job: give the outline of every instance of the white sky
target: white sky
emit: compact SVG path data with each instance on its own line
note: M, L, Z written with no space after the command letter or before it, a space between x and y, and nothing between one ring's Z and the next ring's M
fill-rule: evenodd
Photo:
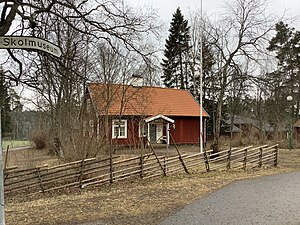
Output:
M152 6L154 9L158 10L158 14L168 29L173 14L178 7L180 7L186 19L188 19L191 11L200 10L201 0L125 0L134 7ZM300 28L300 0L268 0L269 12L276 15L279 17L285 14L286 17L298 17L298 21L293 24L288 24L292 27ZM217 14L221 12L223 7L225 3L225 0L202 0L203 13L217 18ZM229 3L235 0L228 0Z
M165 34L162 35L167 37L171 19L173 14L178 7L180 7L186 19L189 19L190 13L200 9L201 0L124 0L132 6L136 8L143 8L145 9L151 7L157 10L158 16L159 14L159 19L163 22L165 30ZM277 15L279 17L285 15L285 17L299 17L293 24L288 23L291 27L295 27L298 31L300 28L300 0L268 0L269 8L270 13ZM203 13L211 17L217 18L218 14L222 12L222 7L225 3L225 0L202 0ZM22 96L31 96L23 92ZM234 0L227 0L230 1L236 1ZM162 47L165 42L162 43Z

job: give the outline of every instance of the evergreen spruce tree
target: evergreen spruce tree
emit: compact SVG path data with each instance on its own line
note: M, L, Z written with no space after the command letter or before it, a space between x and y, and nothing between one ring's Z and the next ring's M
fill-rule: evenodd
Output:
M10 110L11 112L10 105L10 99L8 91L8 87L4 77L4 73L0 68L0 98L1 116L1 130L3 133L4 134L10 132L11 132L11 125Z
M177 9L173 16L170 26L168 39L166 39L164 54L164 58L162 64L164 75L162 76L164 85L170 88L179 88L184 89L188 88L188 78L189 62L188 64L189 56L189 48L190 50L189 43L190 37L189 30L188 21L184 19L184 17L181 12L180 8Z

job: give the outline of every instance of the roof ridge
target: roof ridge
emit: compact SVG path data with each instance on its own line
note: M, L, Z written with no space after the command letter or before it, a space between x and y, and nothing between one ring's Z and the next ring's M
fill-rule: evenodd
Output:
M171 88L159 86L139 86L142 88L154 88L167 90L171 90L182 91L189 92L189 90L187 89L181 89ZM129 86L134 87L134 86L130 84L126 84L112 83L106 83L90 82L92 83L88 83L88 85L93 85L91 84L98 85L108 85L123 86Z

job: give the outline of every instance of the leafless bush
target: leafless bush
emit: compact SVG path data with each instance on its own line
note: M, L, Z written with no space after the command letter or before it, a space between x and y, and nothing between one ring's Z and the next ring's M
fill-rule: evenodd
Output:
M100 155L104 155L108 156L108 154L110 150L109 146L105 145L99 140L93 136L89 137L85 137L79 134L74 134L73 138L68 140L66 139L61 142L62 143L61 147L64 155L64 160L68 161L79 160L95 157Z
M245 132L240 134L234 134L231 139L229 136L222 136L219 141L220 145L226 148L230 146L230 145L233 147L237 147L249 145L258 145L265 144L267 143L267 139L260 133L256 130L252 130L250 129ZM274 143L274 140L269 140L273 143Z
M45 131L37 130L36 130L32 132L29 137L29 140L33 142L35 146L36 149L43 149L47 147L47 143L49 142L47 135Z

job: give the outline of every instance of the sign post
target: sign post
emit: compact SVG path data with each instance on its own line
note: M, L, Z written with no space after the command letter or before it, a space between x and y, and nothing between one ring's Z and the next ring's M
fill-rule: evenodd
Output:
M1 124L1 111L2 105L0 105L0 225L5 225L5 221L4 204L4 183L3 168L2 145Z
M57 46L45 40L39 38L26 36L0 36L0 49L18 49L31 50L42 51L57 57L60 57L62 53L60 48ZM4 200L4 179L2 153L2 145L1 122L1 112L2 104L0 104L0 225L5 225L5 221Z

